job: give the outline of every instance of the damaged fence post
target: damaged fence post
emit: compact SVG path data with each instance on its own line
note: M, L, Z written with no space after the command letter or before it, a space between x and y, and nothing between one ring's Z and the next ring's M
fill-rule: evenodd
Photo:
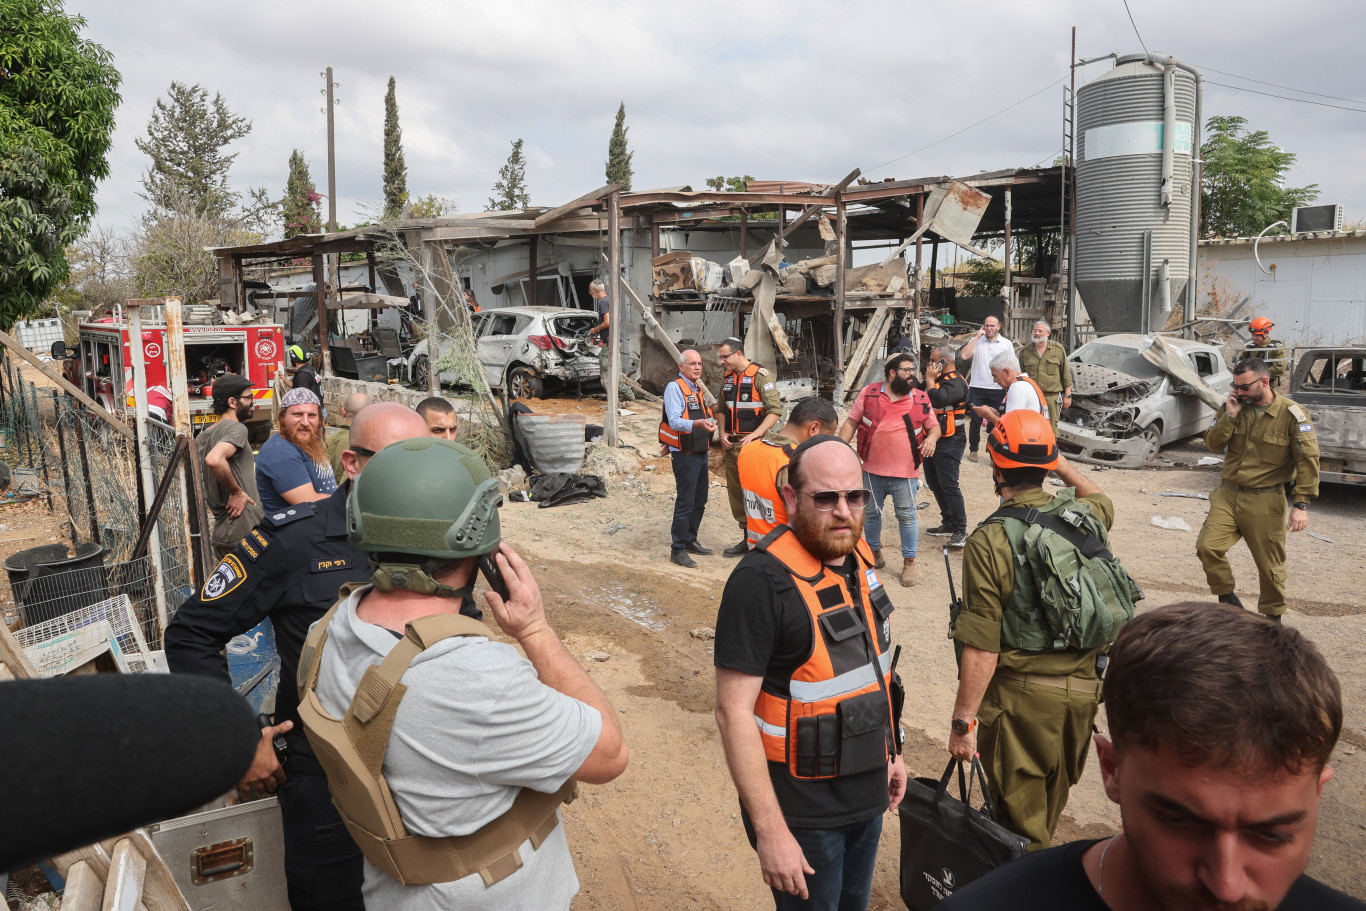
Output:
M71 498L71 484L64 435L64 425L66 418L66 413L56 390L52 391L55 420L55 428L58 442L59 456L65 493L69 534L73 545L79 543L72 513Z
M84 430L83 421L78 419L75 423L75 428L79 451L81 456L87 506L90 513L90 529L91 539L94 543L101 544L98 524L91 472Z
M621 371L620 354L622 338L620 289L622 284L621 277L620 190L615 188L608 197L608 242L607 246L608 258L609 325L607 344L609 348L608 364L609 368L606 383L607 404L604 425L604 444L615 449L619 444L618 417L619 400L618 391Z

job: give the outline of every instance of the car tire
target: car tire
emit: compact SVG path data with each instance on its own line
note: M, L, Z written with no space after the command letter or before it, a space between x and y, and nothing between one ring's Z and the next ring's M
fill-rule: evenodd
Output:
M507 374L506 387L509 398L516 399L542 398L544 390L543 380L529 368L522 366L515 366Z
M422 389L426 389L428 384L430 364L429 359L426 355L419 355L413 359L411 370L412 384Z
M1149 456L1149 460L1155 457L1160 450L1161 442L1161 426L1159 422L1154 422L1142 430L1140 434L1141 438L1150 445L1152 450Z

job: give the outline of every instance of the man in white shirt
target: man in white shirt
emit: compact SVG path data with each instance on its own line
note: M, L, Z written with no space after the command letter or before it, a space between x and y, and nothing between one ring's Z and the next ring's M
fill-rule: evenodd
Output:
M973 408L974 413L980 418L994 423L1000 420L1002 414L1021 409L1033 411L1047 418L1050 414L1046 402L1046 396L1033 378L1024 373L1014 352L1003 352L992 359L990 366L991 374L995 382L1007 391L1003 410L999 411L988 405L980 405Z
M988 316L976 335L959 351L958 361L971 361L968 405L975 410L978 405L988 405L998 412L1003 408L1004 390L992 376L990 365L994 357L1004 352L1014 352L1013 342L1000 335L1000 320L994 316ZM977 462L982 430L982 421L972 419L969 423L968 444L968 459Z

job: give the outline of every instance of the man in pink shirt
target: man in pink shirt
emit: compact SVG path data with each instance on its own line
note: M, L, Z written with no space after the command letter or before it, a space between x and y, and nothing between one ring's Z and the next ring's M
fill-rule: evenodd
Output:
M915 508L921 459L933 455L941 431L927 394L921 389L912 387L916 366L913 355L903 353L892 356L885 364L885 382L870 384L860 392L838 435L848 442L858 435L857 449L872 496L872 507L865 515L865 535L880 567L886 564L881 552L882 504L889 493L892 497L899 529L903 566L900 579L902 585L909 587L919 582L916 566L918 527Z

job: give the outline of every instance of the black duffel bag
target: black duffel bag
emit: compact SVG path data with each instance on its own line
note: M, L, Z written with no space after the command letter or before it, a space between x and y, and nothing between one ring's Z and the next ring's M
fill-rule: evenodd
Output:
M995 813L980 760L974 754L970 779L965 781L962 762L951 759L941 779L917 778L909 781L899 812L901 826L900 893L909 911L924 911L935 906L959 888L1025 853L1030 840L1008 830L995 821ZM981 779L984 807L980 810L972 808L970 801L972 779ZM947 793L955 768L958 773L959 796L956 800Z

